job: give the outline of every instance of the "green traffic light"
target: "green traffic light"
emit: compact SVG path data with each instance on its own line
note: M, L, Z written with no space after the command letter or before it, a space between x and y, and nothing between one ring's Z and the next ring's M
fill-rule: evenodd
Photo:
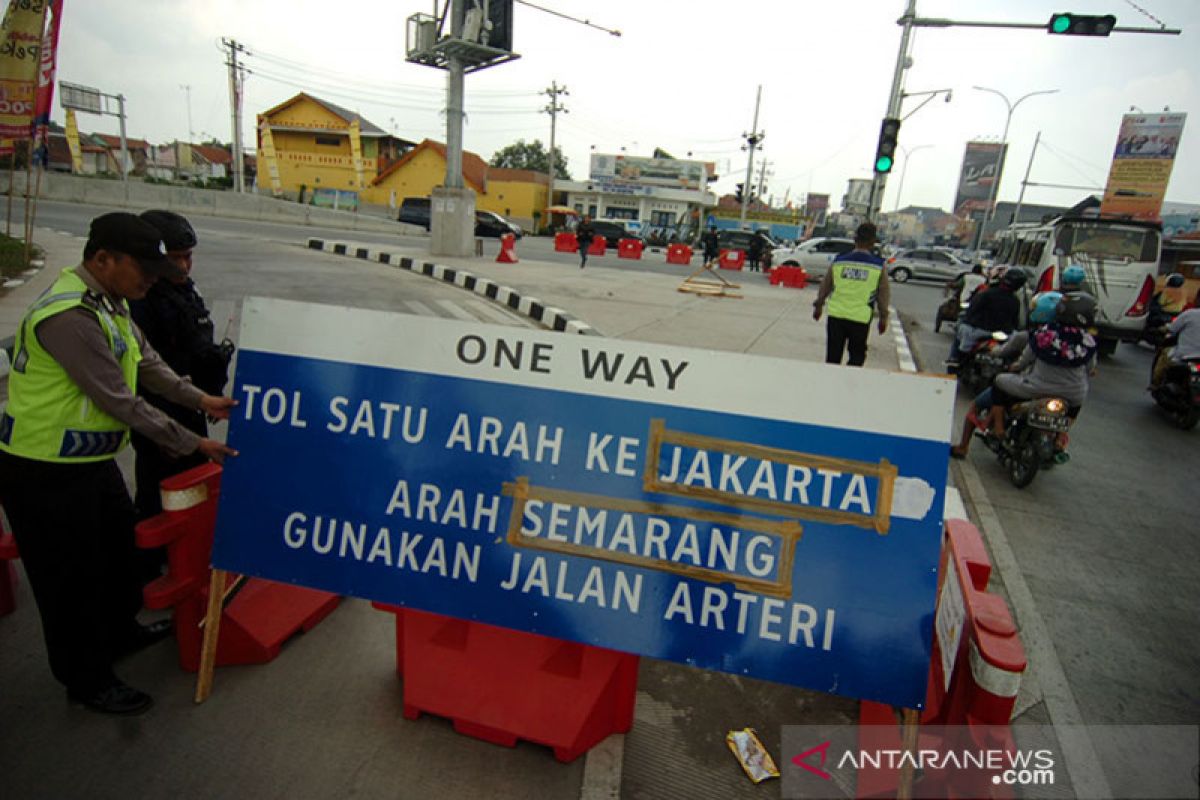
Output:
M889 156L880 156L877 160L875 166L875 171L879 173L886 173L890 171L893 165L893 159Z
M1054 17L1051 24L1052 32L1061 34L1067 32L1072 24L1069 15L1059 15Z

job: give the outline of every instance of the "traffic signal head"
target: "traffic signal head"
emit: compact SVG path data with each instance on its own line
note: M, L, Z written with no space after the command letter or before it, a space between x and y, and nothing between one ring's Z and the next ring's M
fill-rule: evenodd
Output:
M741 183L736 184L735 199L739 204L743 202L743 193L744 185L745 184Z
M894 165L894 156L897 146L897 142L901 121L896 118L885 118L882 123L874 164L874 171L878 174L885 174L890 172Z
M1109 36L1116 24L1116 17L1112 15L1086 15L1071 13L1055 13L1047 24L1047 31L1052 34L1065 35L1092 36Z

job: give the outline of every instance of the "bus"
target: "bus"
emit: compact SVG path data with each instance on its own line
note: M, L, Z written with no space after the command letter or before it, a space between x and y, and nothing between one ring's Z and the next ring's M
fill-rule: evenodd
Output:
M998 266L1018 266L1028 271L1036 292L1059 289L1059 275L1071 262L1082 267L1088 275L1083 288L1098 300L1096 326L1100 354L1111 355L1120 341L1136 342L1142 332L1154 292L1161 247L1161 227L1159 223L1081 215L1065 215L1039 223L1014 224L998 234L994 262Z

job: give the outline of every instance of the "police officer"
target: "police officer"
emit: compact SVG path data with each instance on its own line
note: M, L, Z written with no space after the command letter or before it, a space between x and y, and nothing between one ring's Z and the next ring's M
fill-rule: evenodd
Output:
M827 297L830 303L827 330L826 363L840 364L845 350L849 350L849 366L862 366L865 362L870 322L875 309L879 312L878 330L881 335L887 330L888 312L890 301L888 279L882 258L872 252L878 231L873 223L863 223L856 229L854 249L837 257L831 264L821 283L814 305L813 320L819 320Z
M224 391L233 345L227 338L220 344L214 343L214 325L204 300L191 277L193 250L198 242L194 228L184 216L165 210L151 210L140 214L141 218L157 228L165 244L167 258L180 271L176 276L156 281L144 298L130 302L131 316L148 342L174 372L189 379L206 394L219 395ZM161 513L160 481L203 463L207 460L199 451L177 458L167 455L151 438L134 430L131 439L136 455L136 483L135 506L139 521ZM209 436L204 412L171 401L143 387L139 387L138 394L185 427L202 437Z
M130 318L126 300L143 297L157 278L176 274L156 228L133 214L116 211L93 219L80 266L64 269L54 284L28 309L15 338L8 404L0 418L0 502L8 517L40 613L51 672L66 687L69 699L96 711L120 714L140 713L152 705L152 697L120 681L113 672L113 661L169 634L169 622L141 626L135 617L142 604L136 567L133 506L115 458L134 428L176 456L197 452L216 461L237 453L225 445L187 430L135 395L139 383L183 406L199 409L217 418L227 418L234 400L206 394L174 373L151 348Z

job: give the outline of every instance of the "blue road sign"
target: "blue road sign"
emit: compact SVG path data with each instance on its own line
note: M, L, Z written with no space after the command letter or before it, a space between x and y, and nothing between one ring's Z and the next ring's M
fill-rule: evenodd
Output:
M913 709L923 704L931 648L953 384L941 379L386 313L251 298L245 304L229 440L242 454L226 464L212 561L227 570Z

